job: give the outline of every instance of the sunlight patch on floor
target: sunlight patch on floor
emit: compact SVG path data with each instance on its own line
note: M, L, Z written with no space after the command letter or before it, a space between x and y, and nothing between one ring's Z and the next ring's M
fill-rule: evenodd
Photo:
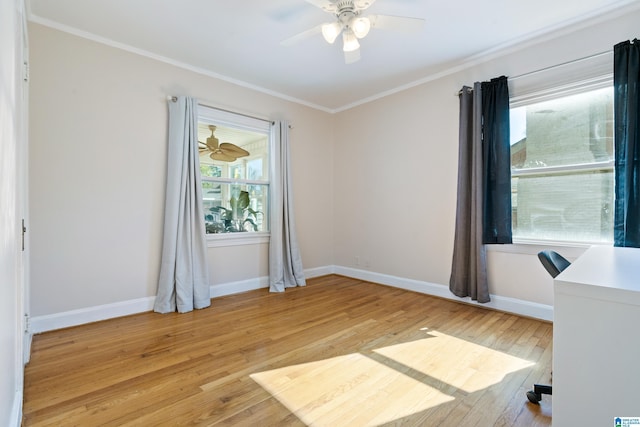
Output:
M351 354L325 360L287 367L250 375L253 379L276 398L307 425L330 426L377 425L410 415L452 400L454 397L448 396L429 386L399 373L395 370L360 354Z
M533 365L528 361L435 331L428 331L430 337L374 350L377 356L369 357L358 353L251 374L252 378L306 424L312 426L374 426L400 419L454 400L452 394L457 389L472 393L499 383L508 374Z
M432 330L428 338L374 350L377 353L431 377L469 393L475 392L499 383L508 374L534 365L534 363L502 352Z

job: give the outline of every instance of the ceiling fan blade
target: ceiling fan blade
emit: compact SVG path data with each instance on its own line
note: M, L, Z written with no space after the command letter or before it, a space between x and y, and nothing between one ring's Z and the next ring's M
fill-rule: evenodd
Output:
M212 152L209 157L214 160L216 160L228 162L232 162L236 160L236 158L232 156L230 156L221 152Z
M376 0L354 0L354 4L355 8L361 11L366 9L370 7L375 1Z
M222 143L219 147L224 153L233 156L237 157L235 158L247 156L251 153L233 144L229 143Z
M338 9L336 4L328 0L305 0L306 2L319 8L320 8L326 12L332 13L336 13Z
M315 27L288 38L280 42L281 45L286 47L291 46L302 41L306 39L314 36L322 32L322 24Z
M356 62L360 60L360 50L359 48L357 49L349 52L345 51L344 54L345 62L346 64L350 64Z
M368 17L371 23L371 28L388 29L409 32L417 32L423 29L426 20L419 18L405 17L386 15L369 15Z

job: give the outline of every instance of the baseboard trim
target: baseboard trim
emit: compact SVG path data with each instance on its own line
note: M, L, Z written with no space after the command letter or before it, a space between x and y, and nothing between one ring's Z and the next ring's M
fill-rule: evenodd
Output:
M32 339L33 335L31 332L27 332L24 334L23 341L23 364L26 365L30 360L31 351Z
M210 287L210 297L213 298L250 291L260 289L267 288L270 284L267 276L257 278L221 284Z
M152 310L155 297L146 297L137 299L90 307L42 316L35 316L31 318L31 333L36 334L53 330L71 327L94 322L143 312Z
M552 306L506 297L491 295L491 302L484 304L480 304L468 298L460 298L453 295L445 285L437 284L346 267L333 265L304 270L306 278L312 278L332 274L336 274L399 288L484 307L549 321L553 320L553 310ZM155 296L136 299L47 315L31 317L31 334L35 334L138 313L149 311L153 309ZM260 289L268 288L268 277L264 276L258 278L221 284L210 287L210 294L212 298Z
M241 281L233 282L211 286L210 289L210 296L213 298L240 293L269 287L269 280L268 276L263 276L263 277ZM322 267L304 270L306 279L332 274L332 268L330 267Z
M487 308L498 310L547 321L553 321L553 306L497 295L491 295L491 301L488 303L479 303L468 298L461 298L454 295L450 292L448 286L444 285L410 279L346 267L338 266L333 266L333 273L358 279L434 296Z
M47 315L32 317L30 333L36 334L80 325L149 311L153 310L155 296L136 299L74 310ZM215 285L210 287L210 296L213 298L265 288L269 287L269 280L267 276L258 278ZM332 274L332 266L327 266L305 270L305 277L310 278Z
M8 426L13 427L20 427L22 423L22 410L23 394L17 390L14 396L14 400L9 418Z
M332 274L334 274L334 266L323 266L325 267L321 267L310 269L305 270L305 276L307 279L324 276Z
M47 315L39 316L34 316L31 320L31 333L36 334L54 330L66 328L103 320L146 312L153 310L155 297L147 297L137 299L90 307ZM210 296L212 298L259 289L268 287L268 277L261 277L255 279L233 282L212 286L210 286Z

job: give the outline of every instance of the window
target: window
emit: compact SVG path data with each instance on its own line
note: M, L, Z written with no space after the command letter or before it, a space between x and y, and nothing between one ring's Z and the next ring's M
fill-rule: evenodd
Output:
M230 238L235 233L254 234L259 233L266 234L269 230L269 198L271 135L269 122L211 108L199 106L198 137L200 149L200 167L206 231L209 236L225 236Z
M607 87L525 105L511 105L511 144L513 235L516 240L593 243L610 243L613 239L613 197L614 193L613 126L613 88Z

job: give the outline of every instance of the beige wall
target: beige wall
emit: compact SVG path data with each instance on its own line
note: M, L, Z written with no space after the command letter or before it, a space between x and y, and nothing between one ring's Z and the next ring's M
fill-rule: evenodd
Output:
M336 207L335 232L335 264L364 269L395 276L438 283L447 283L452 249L452 222L455 209L455 182L457 158L457 104L452 87L436 81L339 114L336 126L335 201Z
M619 41L636 37L640 14L635 10L537 44L527 43L502 56L477 58L477 65L370 103L331 115L160 62L36 25L29 26L32 46L30 194L33 236L32 265L32 315L39 316L155 295L159 264L166 146L166 95L187 94L221 107L260 116L287 118L293 122L292 141L293 173L298 231L305 269L334 266L425 282L446 288L449 279L456 197L458 100L454 95L462 85L504 74L514 76L608 50ZM489 252L491 294L537 304L552 305L551 280L541 268L534 254L540 248L515 246ZM266 246L210 249L212 286L267 275ZM582 248L567 248L569 258L580 255Z
M30 195L32 222L32 316L39 316L147 297L155 295L160 262L166 163L167 95L189 95L215 106L268 118L288 118L294 126L291 135L294 191L301 249L305 268L325 266L332 263L331 185L333 116L328 114L150 59L37 25L29 26L31 41L31 106ZM266 245L210 249L212 286L267 275Z
M537 43L528 43L506 55L492 59L486 59L470 68L338 114L336 125L336 152L334 197L336 205L334 264L441 285L448 286L453 246L457 176L458 99L454 95L461 87L502 75L516 76L613 49L613 44L639 36L640 14L637 10L601 23ZM488 255L490 288L491 294L547 305L553 305L552 280L540 266L536 254L540 247L515 245L502 248L492 248ZM559 67L544 74L529 78L529 86L541 86L545 80L566 78L566 71ZM571 259L581 254L583 248L557 248ZM356 266L356 257L360 258L360 265ZM519 87L526 86L520 78ZM590 67L588 61L581 67ZM370 266L363 265L363 258Z

